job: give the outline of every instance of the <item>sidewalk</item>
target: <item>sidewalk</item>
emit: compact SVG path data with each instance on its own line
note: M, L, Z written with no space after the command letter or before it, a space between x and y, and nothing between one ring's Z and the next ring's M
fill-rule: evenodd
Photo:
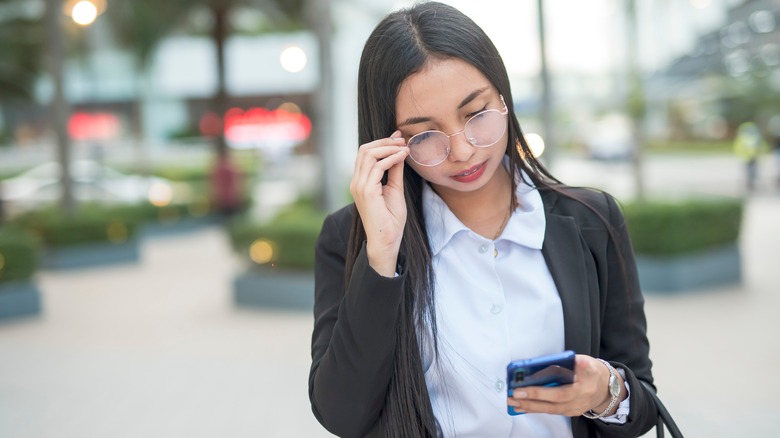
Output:
M239 267L221 230L214 227L190 234L144 242L142 264L100 269L42 273L39 277L45 309L41 318L0 323L0 437L18 438L229 437L306 437L329 436L310 414L307 385L312 318L310 314L234 309L230 287L233 274Z
M780 197L753 197L747 206L741 242L744 281L741 286L700 291L682 296L647 295L646 308L653 370L660 396L665 402L686 435L692 437L761 437L776 436L775 415L780 409L777 393L780 389L780 375L776 372L780 364L777 337L780 327L777 311L780 307L780 273L777 264L780 259Z
M311 314L236 308L232 305L231 280L240 267L220 229L213 227L188 234L145 241L141 264L77 271L45 271L38 276L45 302L42 317L0 323L0 437L26 438L183 437L329 437L312 416L307 395ZM780 332L778 281L780 277L780 196L767 193L751 198L747 206L741 246L744 258L744 283L738 287L705 290L679 296L648 295L646 307L654 371L661 396L688 437L772 436L776 428L773 414L780 409L775 393L780 389L780 378L775 371L780 363L775 334Z

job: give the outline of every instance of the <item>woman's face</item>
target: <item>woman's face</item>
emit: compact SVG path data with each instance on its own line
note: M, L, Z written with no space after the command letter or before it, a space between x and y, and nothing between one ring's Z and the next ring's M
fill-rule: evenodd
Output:
M396 100L396 125L407 141L413 136L424 131L437 130L449 135L463 130L466 122L477 113L489 109L504 110L504 105L497 90L483 74L472 65L458 58L431 59L421 71L410 76L402 82ZM452 194L479 191L502 176L506 176L506 172L496 172L499 168L503 169L502 160L506 149L508 132L505 128L503 135L494 145L487 147L474 147L463 133L449 137L450 153L444 161L434 166L422 166L409 157L405 162L432 185L442 198Z

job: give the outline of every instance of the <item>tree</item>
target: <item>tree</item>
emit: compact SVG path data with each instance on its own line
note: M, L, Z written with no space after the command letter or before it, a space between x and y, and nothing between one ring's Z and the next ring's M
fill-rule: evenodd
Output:
M173 31L185 29L190 13L197 8L205 8L212 17L212 26L210 32L217 54L217 89L212 100L213 111L223 116L227 108L227 95L225 79L225 43L231 32L229 18L232 11L241 6L256 7L269 16L276 29L282 29L299 26L302 20L304 0L172 0L168 1L150 0L116 0L109 6L109 13L121 42L134 50L139 61L139 68L143 71L147 70L149 58L159 42ZM223 129L220 133L215 139L215 146L218 156L227 151Z
M15 101L24 100L31 100L33 87L41 69L41 55L43 51L44 39L44 29L41 16L26 0L0 0L0 110L6 119L4 124L7 130L11 123L7 118L8 112L6 108L10 107Z
M645 187L643 173L643 160L645 139L643 126L646 106L641 68L639 61L638 22L638 16L636 0L625 0L625 13L627 34L628 73L628 89L626 105L626 109L632 121L632 133L634 149L632 156L633 172L636 198L641 201L645 196Z

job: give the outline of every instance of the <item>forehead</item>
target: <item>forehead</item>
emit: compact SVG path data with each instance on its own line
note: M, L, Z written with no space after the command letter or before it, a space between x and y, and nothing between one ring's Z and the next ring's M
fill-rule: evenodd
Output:
M455 111L463 99L475 90L487 87L494 89L488 79L475 67L467 62L457 58L448 58L444 59L433 59L428 62L423 69L405 79L401 84L396 100L396 122L407 118L418 116L434 117L443 110L449 113Z

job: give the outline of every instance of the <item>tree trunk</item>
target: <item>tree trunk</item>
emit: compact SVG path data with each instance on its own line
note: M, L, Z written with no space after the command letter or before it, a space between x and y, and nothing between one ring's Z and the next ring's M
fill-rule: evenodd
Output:
M215 138L215 143L216 153L219 157L227 155L227 146L225 138L225 122L224 118L228 105L228 99L226 87L225 56L225 47L228 31L228 21L229 6L221 2L216 2L211 5L212 14L214 21L214 26L212 36L216 49L217 65L217 89L213 101L213 109L219 116L222 123L221 128Z
M542 88L541 105L541 114L543 131L543 137L545 145L545 162L548 169L551 166L556 153L556 147L554 135L553 120L553 109L552 88L546 54L546 45L544 15L544 0L537 0L538 16L538 28L540 48L540 76Z
M70 141L67 129L67 121L70 111L64 95L63 65L64 59L64 52L63 35L61 29L61 0L46 0L46 25L48 53L48 68L53 83L54 93L49 109L49 120L51 128L55 135L57 150L57 158L61 167L61 193L60 204L66 215L74 215L76 206L73 194L70 167Z
M627 52L629 73L628 74L628 91L627 106L632 122L631 127L634 150L632 156L633 173L635 189L635 199L642 200L645 196L645 187L643 175L643 154L645 138L644 137L643 122L645 110L645 106L642 75L639 63L638 24L636 5L636 0L626 0L627 44Z
M337 171L336 154L334 150L332 130L333 129L332 104L333 77L332 72L332 43L331 39L333 31L331 15L331 0L309 0L307 5L306 20L308 27L313 30L317 38L319 48L320 74L320 83L314 96L314 129L316 150L320 158L322 183L321 190L321 207L327 212L333 211L339 206L341 189L339 185L339 176Z

